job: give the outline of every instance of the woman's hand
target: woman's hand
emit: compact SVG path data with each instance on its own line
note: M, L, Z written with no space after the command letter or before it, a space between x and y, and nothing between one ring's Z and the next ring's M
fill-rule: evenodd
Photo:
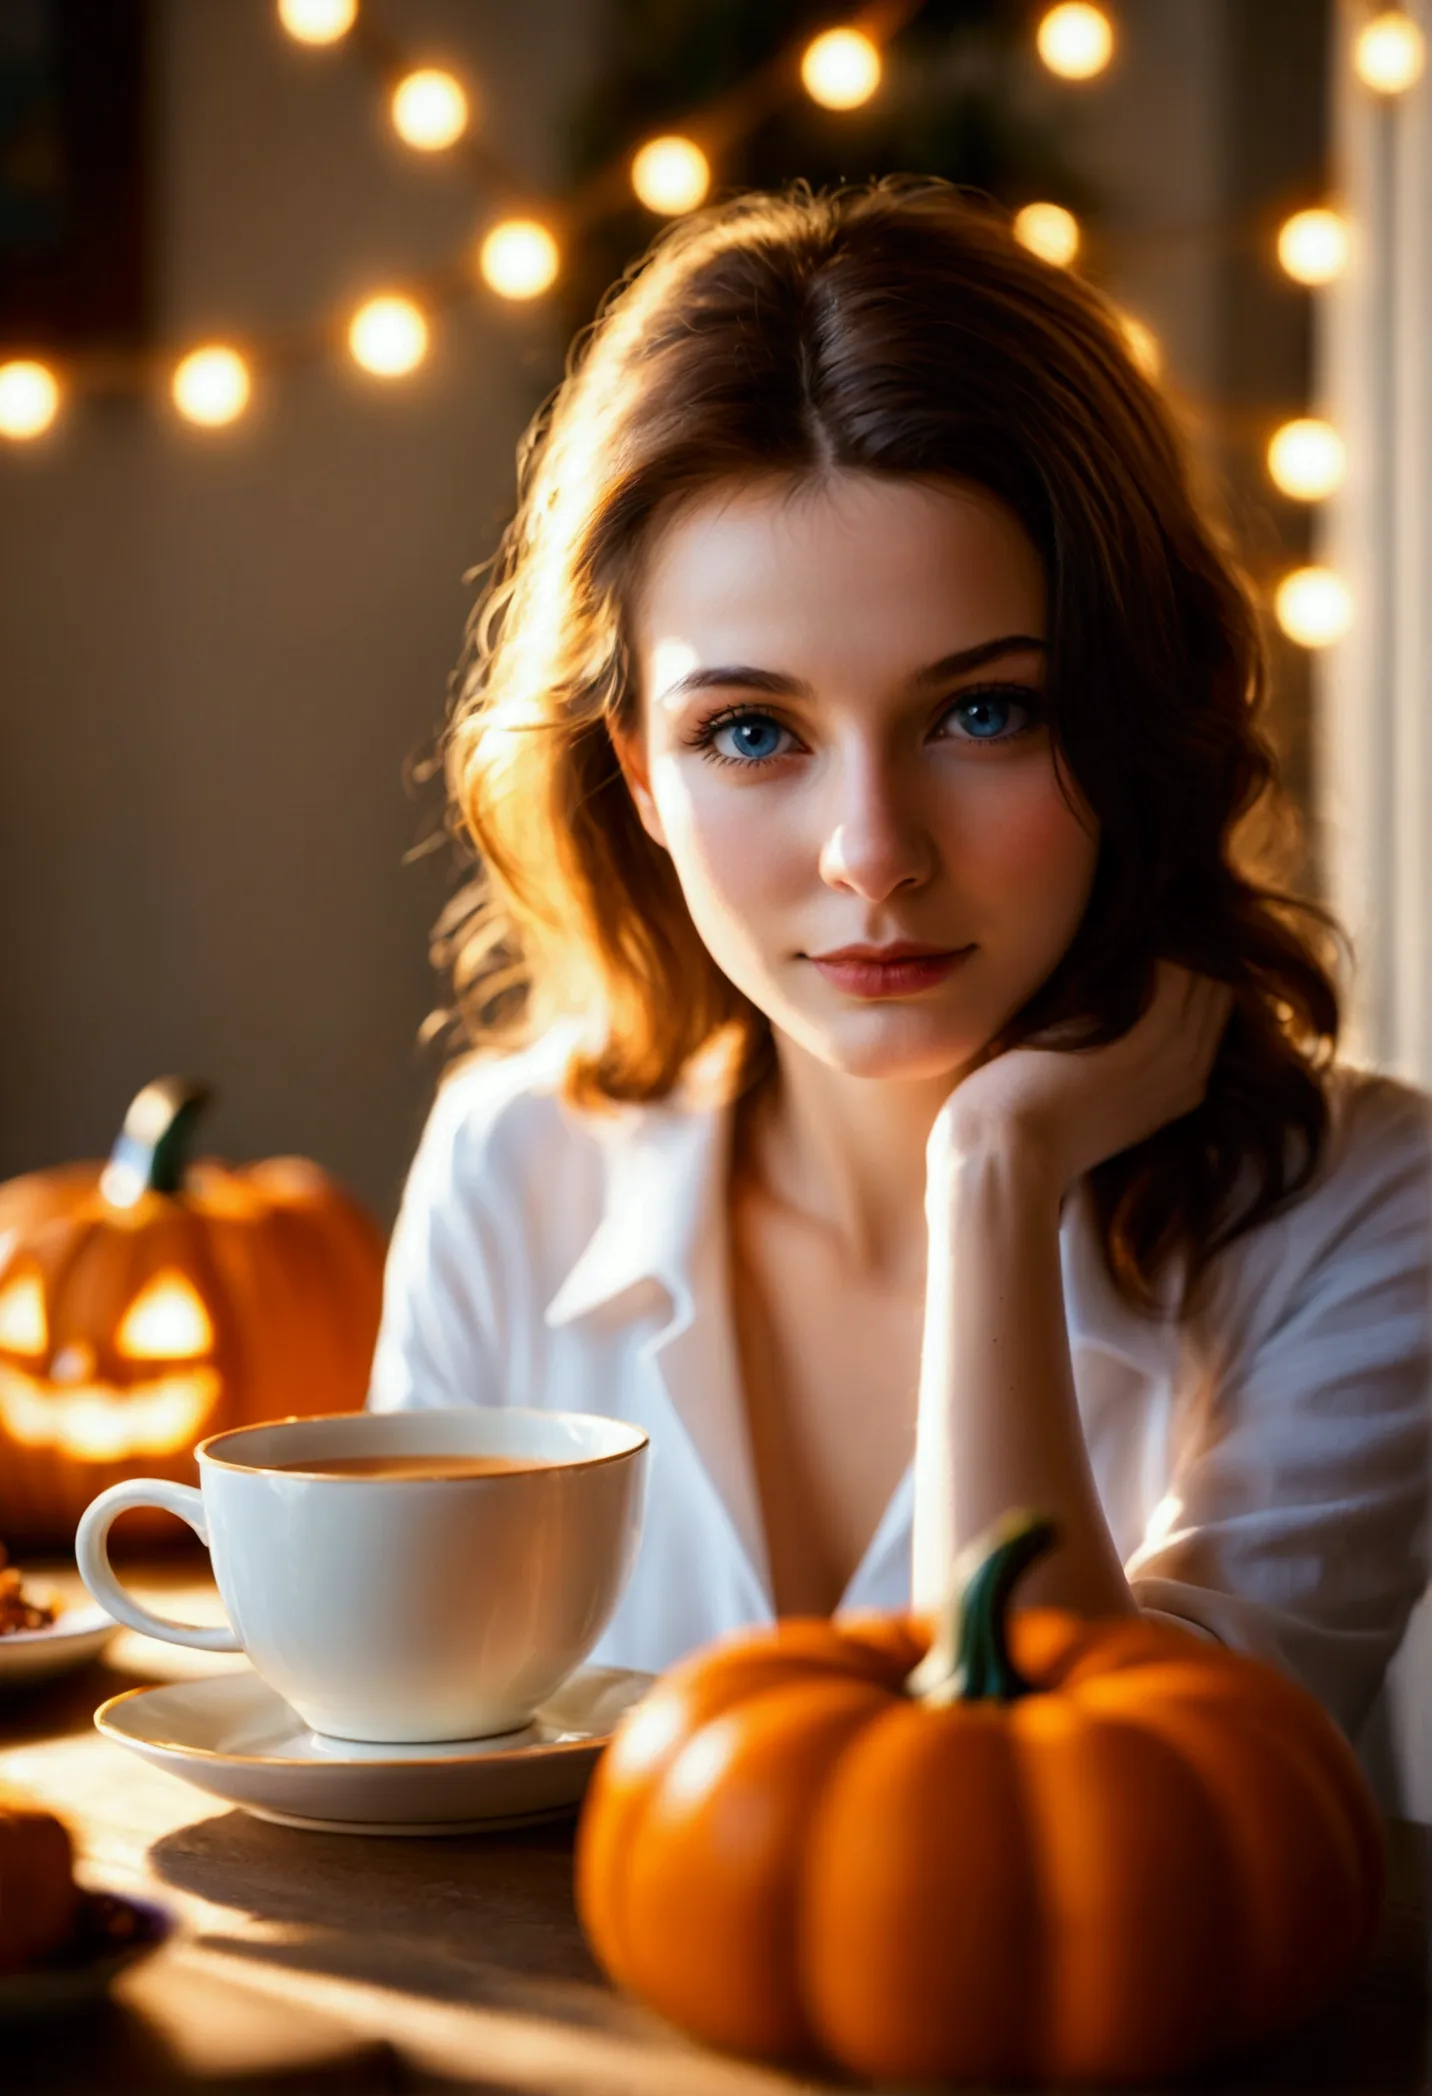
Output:
M1158 960L1155 997L1146 1013L1119 1039L1094 1049L1022 1046L993 1058L957 1085L936 1116L927 1145L927 1187L941 1183L961 1157L983 1146L1022 1143L1038 1160L1060 1199L1075 1180L1105 1159L1137 1143L1199 1106L1234 1001L1231 987L1165 960Z

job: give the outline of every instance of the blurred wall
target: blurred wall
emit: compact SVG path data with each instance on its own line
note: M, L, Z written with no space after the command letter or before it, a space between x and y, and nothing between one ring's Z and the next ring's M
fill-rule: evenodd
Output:
M163 401L78 402L44 442L0 455L0 906L6 992L0 1038L0 1177L109 1148L129 1098L148 1077L171 1071L207 1076L221 1093L201 1148L237 1159L294 1151L317 1157L390 1223L439 1067L416 1033L442 985L427 963L428 930L455 877L447 851L403 863L433 821L435 793L405 794L403 763L432 742L472 593L463 571L491 554L512 502L516 439L561 368L544 316L478 296L440 321L422 373L386 386L339 357L261 382L256 409L227 433L181 427ZM387 130L373 78L344 51L303 51L277 29L270 0L160 0L154 9L159 334L174 343L344 313L367 291L459 250L484 217L461 167L403 149ZM1229 0L1126 0L1124 52L1107 81L1057 91L1111 197L1115 290L1164 337L1175 378L1210 396L1240 369L1249 309L1224 248L1165 229L1219 217L1268 166L1249 166L1248 125L1271 122L1251 91L1250 13ZM560 111L591 60L600 17L591 0L385 0L381 20L416 57L448 60L485 90L485 136L538 182L558 178ZM1292 85L1285 153L1306 157L1318 110L1322 0L1262 0L1262 17ZM1296 394L1302 348L1295 314L1278 364Z
M172 1070L203 1074L222 1094L202 1146L236 1158L300 1150L340 1172L387 1221L432 1088L435 1063L414 1041L437 980L426 963L426 931L449 885L443 858L401 863L430 820L401 784L404 759L432 738L470 597L462 571L491 552L512 492L515 438L547 387L555 348L542 315L485 296L440 321L427 365L409 381L370 380L341 356L259 382L255 410L227 432L182 426L163 400L78 403L45 441L0 458L1 885L6 993L0 1040L0 1177L68 1156L105 1154L131 1095L149 1077ZM458 252L485 219L483 201L459 166L403 148L387 127L373 76L348 52L300 48L279 30L271 0L163 0L152 12L160 340L180 343L340 314L395 277ZM584 0L394 0L383 18L415 56L449 60L486 92L485 137L527 177L556 180L555 118L586 57Z
M1327 884L1313 812L1310 658L1281 634L1270 612L1273 582L1313 557L1311 508L1279 494L1266 471L1266 444L1282 421L1319 411L1311 397L1315 295L1285 277L1276 263L1276 231L1291 212L1324 201L1329 172L1329 0L1126 0L1115 12L1123 33L1123 61L1076 99L1082 156L1109 196L1100 279L1155 330L1165 351L1167 377L1193 408L1213 408L1195 428L1196 449L1224 499L1235 537L1266 613L1271 703L1266 722L1307 829L1290 877L1304 891L1326 899Z

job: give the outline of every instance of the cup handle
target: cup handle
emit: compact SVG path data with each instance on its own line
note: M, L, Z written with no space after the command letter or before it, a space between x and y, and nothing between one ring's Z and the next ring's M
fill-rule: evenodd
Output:
M193 1529L208 1549L209 1543L201 1490L171 1481L141 1478L121 1482L101 1492L83 1512L77 1528L75 1548L79 1573L91 1596L117 1620L149 1636L208 1651L237 1653L245 1649L229 1625L211 1627L186 1624L148 1612L124 1590L111 1566L107 1549L108 1532L117 1516L127 1508L158 1506L175 1514Z

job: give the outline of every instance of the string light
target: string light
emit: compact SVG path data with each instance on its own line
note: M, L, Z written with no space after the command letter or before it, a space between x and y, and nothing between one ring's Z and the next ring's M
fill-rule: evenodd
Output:
M1103 10L1078 0L1070 0L1049 10L1037 25L1036 40L1039 56L1047 68L1061 78L1079 81L1093 77L1106 68L1112 55L1114 39L1112 25Z
M53 423L59 405L59 387L54 375L42 362L26 359L16 359L0 364L0 435L19 440L37 437Z
M555 279L559 263L557 244L548 229L535 220L512 219L495 226L483 240L479 255L479 270L488 286L506 299L521 300L540 295Z
M405 376L421 364L429 348L428 321L414 299L389 293L366 301L349 321L348 346L356 364L382 379ZM811 100L834 111L857 108L874 96L882 77L881 49L867 34L846 26L815 37L800 54L800 79ZM1346 447L1330 423L1306 416L1283 424L1267 443L1266 466L1274 485L1293 499L1316 502L1337 490L1346 474ZM435 66L406 71L391 95L391 118L398 135L415 150L438 151L453 145L470 126L469 98L455 76ZM555 281L561 260L554 235L537 219L513 217L493 226L481 243L477 263L485 284L506 299L537 297ZM671 217L695 209L709 193L713 170L695 140L673 132L649 140L632 156L628 171L632 189L645 208ZM248 405L252 382L245 359L226 345L211 342L181 358L171 373L171 392L179 412L192 422L216 426L234 421ZM1325 648L1345 635L1354 618L1351 595L1338 574L1323 566L1305 566L1283 576L1274 593L1274 614L1282 632L1303 648ZM1116 39L1104 9L1068 0L1045 11L1035 32L1039 57L1050 72L1070 82L1092 79L1109 65ZM1422 31L1401 9L1379 14L1356 38L1352 62L1362 84L1383 95L1401 94L1421 77L1426 59ZM1331 282L1348 266L1349 225L1335 209L1315 208L1292 214L1277 233L1277 261L1290 278L1309 287ZM54 372L35 359L0 362L0 437L36 438L54 422L62 395ZM1023 246L1055 266L1071 267L1079 252L1082 233L1072 212L1043 200L1015 213L1011 230ZM358 17L358 0L277 0L278 19L289 36L308 45L333 44L345 37ZM1163 352L1154 332L1135 315L1115 309L1130 355L1151 381L1162 376ZM741 127L738 105L722 119L731 135ZM580 220L582 199L568 200Z
M1163 366L1162 352L1157 338L1145 323L1128 313L1120 313L1119 324L1132 356L1146 376L1153 380L1159 379Z
M1014 236L1026 247L1050 263L1066 267L1072 264L1078 252L1081 237L1077 221L1067 209L1054 203L1038 202L1022 207L1013 221Z
M844 110L860 106L873 97L882 77L882 61L877 45L862 32L851 28L835 28L816 37L804 50L800 68L803 85L812 99L825 108Z
M631 178L635 195L650 211L675 216L699 206L709 191L710 169L706 156L692 140L673 134L653 139L641 147L632 161Z
M437 151L451 146L467 128L469 112L467 96L456 78L442 69L426 68L414 71L401 80L394 92L391 107L392 121L400 137L410 146L422 151Z
M278 0L278 16L282 27L294 40L315 45L329 44L340 40L352 26L357 14L357 0Z
M1323 499L1341 485L1345 473L1346 457L1343 441L1332 425L1321 419L1305 418L1288 422L1278 429L1268 445L1267 462L1270 477L1281 491L1293 498L1308 501Z
M366 302L352 318L348 337L351 354L360 366L379 377L401 377L418 366L427 352L428 328L423 313L410 299L396 295L380 295Z
M1351 623L1351 600L1347 588L1336 574L1324 567L1308 566L1289 573L1278 586L1275 597L1275 614L1281 630L1296 643L1309 648L1325 647L1345 635Z
M202 346L186 355L175 368L171 383L172 396L180 412L189 420L202 425L221 426L234 420L243 412L250 395L250 376L243 358L229 346L215 344Z
M408 68L371 38L364 38L359 55L399 81L389 106L397 133L418 150L437 151L456 142L472 121L467 94L454 76L436 67ZM883 73L880 46L861 30L845 26L815 37L800 52L799 77L812 100L830 109L856 109L875 93ZM368 300L348 324L348 344L355 361L375 375L394 379L414 370L428 353L429 331L422 309L411 297L385 296ZM476 258L482 279L503 298L535 298L555 280L562 261L554 235L537 219L511 218L491 228ZM713 169L695 140L673 132L648 141L632 156L625 174L645 207L672 216L697 207L709 193ZM1045 9L1035 39L1047 69L1070 81L1090 79L1107 67L1115 49L1109 13L1093 5L1065 4ZM237 353L213 343L181 361L170 378L175 402L190 419L218 424L242 413L250 394L249 370ZM1284 491L1312 501L1340 482L1344 465L1340 440L1326 426L1308 422L1279 431L1267 448L1268 470ZM1308 568L1284 579L1277 598L1280 624L1310 647L1336 637L1351 617L1347 591L1329 570ZM1279 232L1279 261L1291 277L1310 284L1329 281L1346 263L1350 233L1336 211L1296 213ZM1368 84L1393 93L1419 76L1423 40L1399 9L1380 16L1359 41L1357 68ZM0 435L22 437L40 434L57 413L61 387L44 365L18 360L0 367ZM1014 219L1014 236L1053 265L1070 266L1081 248L1079 223L1063 206L1042 202L1026 206ZM277 0L278 17L287 34L309 44L337 43L358 19L358 0ZM764 111L762 96L735 89L703 113L702 125L733 139ZM1164 354L1152 330L1131 314L1117 316L1131 355L1152 381L1161 378ZM620 162L560 207L579 224L609 205ZM880 11L882 37L888 39L919 5L893 0ZM450 266L430 274L434 296L447 296ZM489 172L511 191L519 187L489 155Z
M1424 41L1420 29L1403 11L1394 9L1382 13L1364 27L1356 38L1353 53L1354 69L1364 84L1383 95L1403 93L1421 77L1425 61Z
M1277 247L1278 259L1285 272L1295 280L1306 285L1320 285L1331 281L1341 274L1347 263L1349 244L1348 228L1341 216L1331 209L1315 208L1298 212L1285 221L1278 234Z

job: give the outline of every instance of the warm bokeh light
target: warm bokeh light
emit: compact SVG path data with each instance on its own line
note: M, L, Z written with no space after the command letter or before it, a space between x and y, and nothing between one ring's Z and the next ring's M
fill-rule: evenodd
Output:
M1267 455L1268 472L1280 491L1297 499L1311 501L1327 497L1343 482L1346 460L1344 442L1331 424L1317 418L1302 418L1285 423L1270 440Z
M42 434L54 420L59 404L59 386L53 374L42 362L26 359L17 359L0 364L0 435L16 439L28 439Z
M502 297L517 300L531 298L545 291L556 278L559 261L557 244L545 226L534 220L513 219L501 222L482 241L478 266L485 282Z
M1279 627L1292 641L1311 649L1328 645L1346 633L1351 623L1351 598L1346 586L1336 574L1324 567L1311 566L1292 571L1279 585L1275 595L1275 613Z
M349 346L356 363L377 376L389 377L405 375L421 362L428 347L428 327L422 311L410 300L398 295L381 295L366 302L354 316L349 329Z
M1014 236L1029 249L1050 263L1066 267L1073 263L1078 251L1080 236L1077 220L1067 209L1054 203L1036 202L1023 207L1013 221Z
M404 142L418 150L435 151L449 147L462 135L468 124L468 99L456 77L438 68L426 68L409 73L394 90L391 108L393 125Z
M1422 33L1416 23L1400 9L1386 10L1366 25L1356 37L1353 50L1354 69L1364 84L1380 93L1391 95L1404 92L1420 78L1425 65L1425 48Z
M1119 323L1127 345L1135 361L1148 378L1157 379L1162 374L1163 356L1158 339L1146 324L1131 314L1120 313Z
M225 345L206 345L187 354L175 368L171 384L172 396L180 412L190 421L216 427L230 422L242 413L250 397L250 376L242 356Z
M880 82L883 67L878 47L865 33L849 28L835 28L815 37L803 52L800 71L803 84L811 98L825 108L840 110L861 106L873 96Z
M1105 69L1113 53L1113 26L1102 9L1079 0L1070 0L1049 10L1039 22L1036 39L1039 56L1048 69L1060 77L1075 80L1089 79Z
M1347 263L1349 239L1346 221L1335 211L1325 208L1313 208L1298 212L1285 221L1279 231L1277 245L1278 259L1285 272L1296 281L1309 285L1323 284L1339 276Z
M692 140L678 135L664 135L644 144L633 159L631 174L633 189L640 202L653 212L674 215L693 209L703 201L710 186L710 167L705 155Z
M278 0L278 15L282 26L295 40L316 45L335 42L347 33L357 16L357 0Z

